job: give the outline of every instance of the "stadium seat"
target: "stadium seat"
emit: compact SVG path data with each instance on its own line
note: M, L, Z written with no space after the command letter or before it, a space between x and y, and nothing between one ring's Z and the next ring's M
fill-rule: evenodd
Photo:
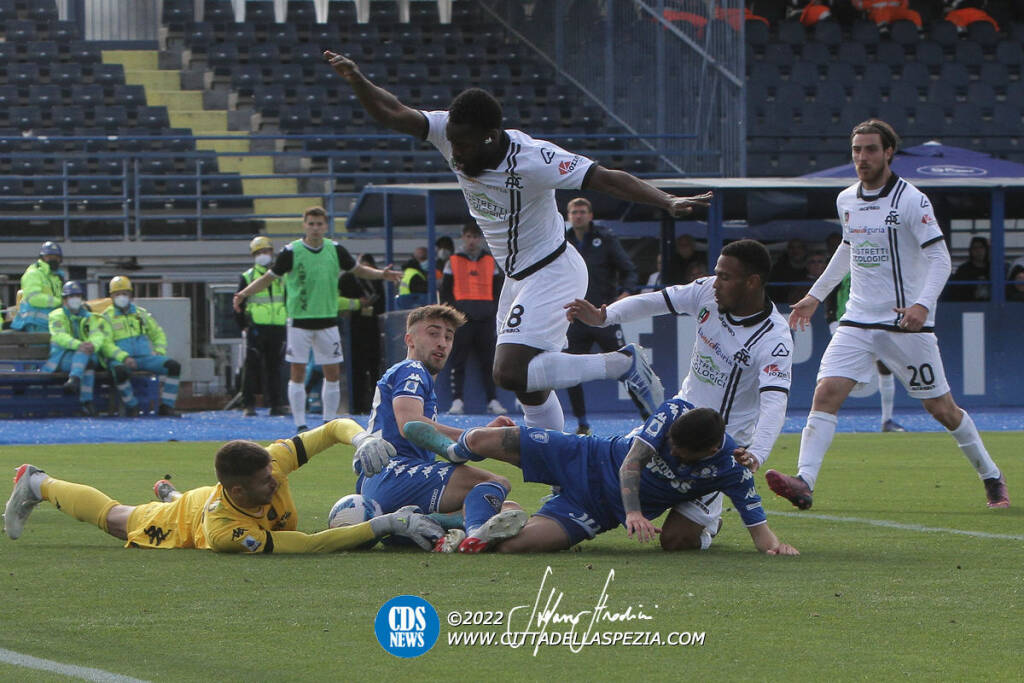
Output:
M230 81L231 87L240 94L245 95L253 93L255 89L263 84L264 80L261 66L250 64L236 65L232 70Z
M240 62L240 57L238 47L233 43L217 43L210 46L207 51L207 62L216 75L221 75L225 76L230 75L232 68Z
M264 27L274 24L275 19L273 3L269 2L251 2L247 4L246 21L253 24L258 27Z
M18 56L17 45L14 43L0 42L0 66L9 64L18 60Z
M907 123L910 110L908 107L894 103L888 102L883 102L878 104L877 109L877 116L893 126L896 131L904 131L908 130Z
M183 32L185 45L194 53L205 54L209 48L209 46L215 42L215 33L212 24L205 22L191 22L186 25Z
M17 19L17 11L14 0L0 0L0 22L6 23L6 22Z
M801 51L801 60L815 64L824 67L833 61L833 57L830 53L829 49L824 43L812 42L804 45Z
M990 111L992 106L997 100L995 89L990 83L982 81L973 81L968 84L967 91L966 101L976 103Z
M269 82L281 84L289 91L294 91L298 86L303 84L304 78L302 66L293 64L282 64L271 67L271 76Z
M295 104L306 107L310 109L319 109L328 106L328 90L326 86L320 85L303 85L296 88Z
M747 43L756 46L763 46L769 41L769 27L761 21L746 21L744 26L745 32L745 39Z
M812 34L813 40L824 44L831 47L836 47L843 43L842 29L839 23L831 18L828 18L817 22L814 26Z
M77 23L70 21L58 21L50 24L50 29L48 35L50 40L53 40L63 44L70 43L71 41L81 39L81 32Z
M261 43L250 46L248 54L248 60L250 64L265 65L271 65L279 63L281 59L280 51L277 45L272 43Z
M900 76L900 80L903 84L912 85L919 89L927 89L931 81L928 68L923 64L916 62L905 63L902 69ZM966 73L966 68L963 72Z
M131 109L146 105L146 98L145 87L141 85L115 85L113 95L113 100L115 104L119 104Z
M95 83L91 84L84 84L72 85L71 90L71 100L76 104L88 107L96 106L104 104L104 94L103 87L98 84Z
M42 110L38 106L26 105L12 108L9 113L9 119L10 125L24 131L38 127L43 120Z
M1007 65L995 62L986 62L981 65L979 73L979 80L990 85L997 90L1004 91L1011 82L1019 82L1019 78L1015 80L1011 80L1009 70Z
M776 30L777 39L781 42L797 46L801 46L807 42L807 36L805 28L799 21L793 20L785 20L778 23Z
M38 25L47 24L58 21L59 16L55 3L50 0L44 2L32 2L27 4L25 15L31 21Z
M42 64L59 61L62 57L60 47L56 41L42 40L36 40L25 44L27 58L32 61Z
M766 84L769 87L773 87L782 81L781 74L777 65L764 62L756 63L751 68L749 80Z
M32 85L41 81L39 65L34 63L16 63L8 65L7 74L7 79L8 83L16 85L22 90L26 91Z
M943 108L939 105L931 103L922 103L915 108L914 117L913 133L918 136L931 137L940 137L948 131L946 124Z
M945 61L945 55L942 47L938 42L931 40L925 40L917 44L915 53L917 61L926 65L931 70L938 70Z
M843 85L840 81L831 78L827 78L819 83L814 91L813 96L814 102L820 102L832 106L840 106L845 104L847 92Z
M886 41L878 44L875 51L875 61L887 64L891 67L899 67L905 63L907 54L903 45L895 42Z
M933 81L929 86L927 100L931 102L950 109L954 103L958 100L958 94L956 86L951 83L942 80Z
M969 70L976 72L985 61L985 56L981 44L967 39L958 43L955 49L954 61L967 66Z
M280 108L279 117L279 123L281 130L290 133L299 133L311 125L312 121L308 107L288 105Z
M92 67L92 82L99 85L106 90L113 90L114 85L125 84L124 66L120 64L97 64Z
M834 132L833 119L833 114L839 110L843 103L810 102L802 105L799 110L800 124L798 130L800 134L810 136L823 136Z
M98 106L93 109L93 125L109 132L116 132L127 127L129 123L129 119L126 108L121 105L112 105L110 106Z
M15 20L13 21L8 21L5 26L4 34L7 41L19 43L32 41L36 39L36 30L34 22L23 20Z
M266 116L277 116L281 106L286 104L285 89L283 85L262 85L255 88L253 96L253 105L256 110L261 112Z
M959 33L957 27L949 21L942 20L932 24L928 33L929 39L938 43L945 49L952 51L958 43L960 39Z
M911 46L917 43L919 38L917 27L913 22L906 20L899 20L892 23L889 27L889 39L894 42L904 46Z
M137 112L137 126L153 130L158 130L169 127L169 117L166 107L160 106L155 107L151 106L140 107Z
M205 12L204 16L205 20L215 23L226 24L235 22L235 15L230 0L207 0L205 7Z
M299 43L298 33L295 25L291 23L285 23L281 24L273 23L268 29L266 38L267 42L278 45L284 52L284 48L290 50Z
M973 102L959 102L954 104L952 111L952 121L949 133L958 136L980 136L984 131L984 127L983 118L980 106Z
M828 65L825 78L826 81L834 82L845 89L851 89L857 80L854 68L851 64L839 61L834 61Z
M996 62L1008 66L1019 68L1024 61L1024 50L1019 42L1012 40L1006 40L999 43L996 47L995 58Z
M880 40L880 36L878 28L874 22L864 19L857 19L851 28L850 40L865 46L874 46L878 44Z
M862 82L869 82L881 87L887 87L893 78L893 72L891 67L887 64L876 62L871 62L865 65L862 77Z
M894 104L908 108L915 106L920 100L918 88L913 85L907 84L897 83L890 87L888 101Z
M11 107L19 105L22 101L19 95L17 86L13 85L0 85L0 111L8 109Z
M314 24L316 17L314 3L310 0L288 0L287 5L287 21L291 24L298 26L302 26Z
M68 61L83 64L97 64L102 63L102 54L99 45L93 41L83 40L73 40L69 44L66 56Z
M69 91L74 84L79 84L83 82L83 71L81 65L74 63L51 63L49 77L49 82Z
M867 62L867 52L863 44L848 41L840 44L838 48L837 59L838 63L847 63L859 69L863 67Z
M327 24L321 25L317 24L309 28L308 43L323 48L342 49L344 46L342 37L337 28L334 24ZM340 3L332 3L332 6L336 6Z
M28 93L28 99L29 103L42 106L52 107L63 103L61 88L56 85L30 85Z
M1024 131L1024 123L1021 116L1021 107L1019 103L1003 102L997 102L993 105L992 116L989 130L992 134L1002 136L1022 136L1022 131Z
M958 63L947 63L942 66L939 75L940 80L946 81L951 83L958 88L966 88L970 80L970 76L966 66Z
M980 45L985 51L990 52L995 49L997 43L1000 42L1000 37L994 26L990 23L985 21L978 21L968 24L966 31L966 39Z

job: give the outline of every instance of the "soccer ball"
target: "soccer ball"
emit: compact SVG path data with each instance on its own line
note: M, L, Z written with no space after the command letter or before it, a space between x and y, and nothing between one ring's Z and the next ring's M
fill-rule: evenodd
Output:
M332 507L328 515L328 527L333 528L355 525L369 520L382 512L380 506L374 501L359 494L350 494L339 499Z

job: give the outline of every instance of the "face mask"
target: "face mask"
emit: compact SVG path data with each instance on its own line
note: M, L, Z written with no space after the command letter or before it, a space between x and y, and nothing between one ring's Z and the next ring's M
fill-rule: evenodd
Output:
M66 302L67 308L73 312L77 312L80 308L83 301L81 297L67 297Z
M424 271L428 270L429 261L427 260L422 260L424 261L419 261L419 265Z
M272 260L272 256L268 254L259 254L254 257L254 261L256 265L261 266L268 266Z
M127 308L131 301L130 296L126 295L118 295L113 297L113 304L119 308Z
M436 252L437 258L440 260L444 260L448 259L451 255L451 251L447 249L438 249Z

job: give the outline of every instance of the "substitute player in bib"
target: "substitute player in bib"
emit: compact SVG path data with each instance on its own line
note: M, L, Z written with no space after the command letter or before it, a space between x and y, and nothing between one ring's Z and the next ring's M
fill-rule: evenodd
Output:
M298 432L306 430L306 391L304 382L311 349L314 362L322 366L324 375L322 390L323 420L327 422L336 416L340 398L340 363L343 359L337 319L338 311L338 281L342 272L350 272L365 279L399 281L402 274L389 268L381 270L357 263L345 248L333 240L325 240L328 225L326 212L321 207L312 207L303 212L304 237L285 246L278 254L270 270L234 295L233 304L236 312L241 312L245 299L267 288L277 278L284 277L286 282L287 339L286 360L290 365L290 376L287 393L294 423Z
M716 491L727 495L740 514L757 549L768 554L799 555L794 547L781 543L767 525L766 516L750 470L734 458L741 453L725 430L724 421L714 409L697 408L677 397L663 403L645 424L622 437L571 436L558 431L515 427L470 429L455 443L424 422L409 423L405 433L417 443L454 460L494 458L522 468L524 481L545 483L562 487L559 494L545 503L517 535L497 545L498 552L549 552L562 550L623 524L629 535L644 543L660 531L649 522L681 502L698 499Z
M566 306L569 317L590 325L605 326L666 314L694 316L697 328L688 372L676 397L698 406L717 410L722 416L729 432L741 446L739 460L754 473L766 461L784 424L791 378L792 338L786 321L767 297L765 286L771 267L771 255L761 242L741 240L725 245L717 261L714 276L644 294L628 297L599 309L581 298ZM663 548L674 550L707 548L721 525L722 497L718 492L674 506L664 524L660 539Z
M375 501L385 513L413 504L425 513L463 512L465 535L451 534L434 549L441 551L479 552L492 541L518 532L527 519L518 504L506 500L511 487L507 478L472 466L437 461L433 453L408 441L404 432L408 422L427 420L448 437L458 439L463 430L438 423L434 382L447 361L453 345L456 330L465 322L465 316L454 308L441 304L416 308L407 315L406 329L407 359L389 368L378 382L367 430L393 445L397 453L380 473L361 471L356 487L358 493ZM491 421L490 426L514 425L510 417L500 416Z
M480 226L492 254L506 276L497 311L498 338L493 371L496 384L517 393L528 425L562 429L565 424L561 406L552 390L598 379L621 379L649 414L661 401L664 389L637 345L602 354L572 355L563 352L568 324L561 310L563 303L585 296L588 280L585 263L575 248L567 246L564 222L555 203L555 189L593 189L630 201L658 206L676 217L690 213L694 206L708 206L710 193L690 198L672 196L625 172L605 169L591 160L515 130L503 130L501 106L491 94L479 89L468 89L454 98L449 111L419 111L403 105L394 95L370 82L347 57L327 50L324 55L336 72L348 81L365 109L377 122L389 128L430 142L441 152L458 179L471 214Z
M808 294L793 306L789 325L804 328L820 303L849 271L851 278L850 293L845 312L822 357L811 409L801 438L797 477L770 470L765 475L770 488L802 510L812 506L812 492L825 455L833 439L839 409L856 384L870 381L877 361L882 361L899 379L910 395L919 399L930 414L948 430L983 482L989 508L1010 506L1005 480L986 450L972 418L953 401L933 329L937 299L950 275L951 260L928 197L891 171L890 164L899 142L892 126L875 118L857 125L851 133L852 158L860 181L839 193L837 207L843 230L843 241Z
M14 489L4 509L4 531L12 540L20 537L29 514L44 499L69 516L94 525L114 537L126 541L126 547L207 549L227 553L318 553L352 549L381 536L392 534L409 537L426 550L444 533L438 524L408 507L353 526L333 528L312 535L297 531L298 513L289 488L288 475L306 463L309 458L338 443L356 445L355 460L368 471L378 471L395 452L388 443L367 433L353 420L340 419L286 440L280 440L265 448L251 441L235 440L222 445L214 458L218 484L186 491L171 502L154 502L136 506L122 505L95 488L53 478L32 465L26 464L16 470Z

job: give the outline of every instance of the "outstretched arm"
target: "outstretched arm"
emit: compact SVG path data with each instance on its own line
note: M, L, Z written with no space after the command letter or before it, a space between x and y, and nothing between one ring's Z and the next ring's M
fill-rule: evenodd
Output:
M585 189L590 189L600 191L620 199L651 205L665 210L675 217L680 217L689 214L695 206L707 207L712 197L711 192L691 197L680 197L671 195L624 171L611 170L595 164L588 178Z
M747 528L758 551L772 555L799 555L799 551L792 546L781 542L770 529L766 523Z
M654 538L661 531L642 515L639 491L643 469L655 454L654 449L640 438L634 438L630 449L619 470L620 490L626 515L625 525L628 537L632 538L635 532L638 541L645 542Z
M366 111L380 124L395 131L422 139L426 139L427 129L427 121L420 112L401 103L393 94L369 81L359 70L355 62L341 54L325 49L323 56L337 73L349 83Z

